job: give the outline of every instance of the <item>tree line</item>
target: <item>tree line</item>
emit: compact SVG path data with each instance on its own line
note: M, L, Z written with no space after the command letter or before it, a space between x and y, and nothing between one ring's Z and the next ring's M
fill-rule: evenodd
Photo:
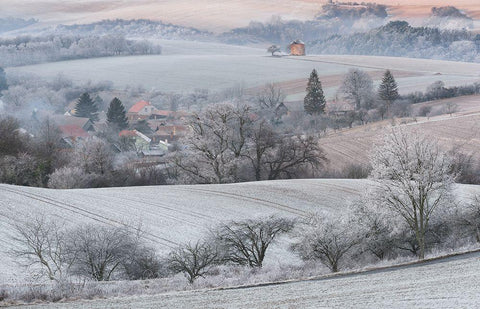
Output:
M20 36L13 38L8 38L0 39L0 66L6 67L27 65L48 62L87 58L129 55L138 55L161 54L161 47L146 40L127 40L124 35L103 35L99 36L91 35L78 36L80 35L63 36L54 34L45 36Z

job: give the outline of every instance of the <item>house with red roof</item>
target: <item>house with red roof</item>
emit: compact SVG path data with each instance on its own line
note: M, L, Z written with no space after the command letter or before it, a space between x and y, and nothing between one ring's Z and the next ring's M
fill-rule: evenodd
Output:
M135 121L147 119L156 111L159 110L149 102L145 101L142 100L133 105L128 111L126 115L129 121Z

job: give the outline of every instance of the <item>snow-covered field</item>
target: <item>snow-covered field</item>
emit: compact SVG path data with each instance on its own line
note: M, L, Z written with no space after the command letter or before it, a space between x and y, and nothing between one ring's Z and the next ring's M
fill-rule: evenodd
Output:
M415 265L310 281L303 281L255 287L221 290L204 290L184 292L177 292L148 296L94 300L31 306L25 306L29 308L216 308L477 308L480 301L480 257L479 252L461 256Z
M173 186L140 187L70 190L58 190L0 185L0 241L2 245L0 256L2 263L0 267L0 282L6 283L18 279L19 267L8 253L13 245L11 238L13 231L12 225L16 220L28 217L36 213L54 216L73 225L79 223L101 223L113 225L126 224L133 227L140 223L146 232L146 240L156 247L159 253L165 253L181 242L194 241L203 236L207 229L223 221L275 214L282 216L302 217L311 212L324 211L334 211L339 212L363 192L365 182L352 180L296 180L294 181L276 181L223 185ZM286 249L279 249L279 254L271 254L270 264L285 258L289 258Z
M180 243L197 240L212 227L221 222L271 215L294 217L302 217L314 212L328 212L343 213L351 203L362 195L369 182L365 180L312 179L302 180L269 181L221 185L167 186L64 190L56 190L6 185L0 185L0 241L2 245L0 273L0 283L15 283L23 280L22 269L8 252L16 245L12 240L13 224L19 220L25 220L37 214L42 214L55 217L72 225L83 223L100 223L110 225L127 225L135 228L140 222L145 233L145 239L162 254L167 252ZM286 249L288 240L284 239L267 254L266 265L294 264L300 261ZM457 188L459 198L469 198L480 191L480 187L462 185Z
M241 85L247 88L260 86L270 82L283 82L307 78L313 69L317 69L321 78L327 80L343 75L351 68L358 68L368 71L381 71L388 69L404 72L408 77L399 78L398 82L401 92L422 91L434 81L443 80L447 86L470 84L480 79L480 64L420 59L397 58L393 57L313 55L302 57L270 57L263 49L244 47L236 47L222 44L210 43L163 41L165 48L165 55L151 56L112 57L48 63L7 69L7 73L32 73L49 80L62 73L76 82L112 80L116 88L141 85L148 90L153 89L168 92L188 92L198 88L204 88L212 90L220 90ZM339 84L338 82L325 89L328 96L332 98ZM288 99L293 100L299 99L294 96ZM298 94L302 97L303 90Z

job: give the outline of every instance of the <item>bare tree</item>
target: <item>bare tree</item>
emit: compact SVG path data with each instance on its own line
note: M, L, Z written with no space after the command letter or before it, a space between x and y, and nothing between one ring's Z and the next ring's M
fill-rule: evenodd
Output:
M94 173L102 175L110 172L113 168L113 153L108 143L100 139L95 137L91 137L77 144L75 147L72 161L74 165L77 165L81 168L87 173Z
M245 221L234 221L221 225L218 229L213 232L218 243L225 253L223 259L226 261L242 265L247 265L251 267L262 267L266 252L268 248L275 240L280 235L289 232L294 226L294 220L285 218L279 218L271 216L266 218L243 220Z
M376 147L371 159L373 169L371 175L376 184L374 193L372 196L376 202L391 210L402 217L414 233L419 246L419 258L424 259L426 245L425 236L429 228L429 223L432 215L440 205L448 199L455 176L452 172L452 163L447 154L441 151L437 142L434 138L420 135L409 134L403 131L395 131L385 137L385 142L383 146Z
M198 241L194 244L187 244L179 246L178 248L171 252L168 258L168 262L169 268L175 272L182 272L186 275L189 282L191 284L199 277L204 277L218 261L219 254L216 247L212 244L206 241Z
M356 110L363 108L370 109L373 105L373 101L374 96L373 89L373 82L370 76L365 72L361 70L357 69L351 69L345 76L342 84L339 90L344 96L345 99L353 103Z
M120 271L122 266L130 256L130 253L137 249L139 242L139 238L132 231L125 227L118 227L94 225L83 225L69 232L69 236L67 244L67 251L69 254L69 258L72 263L71 271L74 274L91 278L98 281L106 281L110 280L116 271Z
M281 138L274 149L268 153L264 161L268 172L268 180L273 180L281 178L292 178L297 175L297 174L302 167L309 167L314 170L320 167L326 160L326 158L318 143L318 140L312 136L294 136Z
M286 96L282 89L273 83L269 83L264 86L261 92L257 95L257 99L260 109L266 109L272 111L274 111L280 104L284 102Z
M454 222L462 228L464 233L469 237L473 237L477 243L480 243L480 196L476 195L471 202L456 210L456 215L455 217L457 222Z
M303 224L297 233L299 236L299 241L292 246L292 250L300 256L304 260L317 260L329 268L333 272L338 272L343 259L360 240L359 235L352 228L352 223L348 220L341 221L341 220L336 221L316 215L309 217Z
M177 169L180 182L195 183L219 183L236 182L244 180L252 180L252 174L255 180L268 179L291 178L297 176L306 168L318 169L326 159L320 147L316 138L309 136L291 136L291 134L282 134L275 132L267 120L256 117L250 107L246 106L236 107L225 104L218 104L208 108L205 112L195 115L190 121L191 133L182 141L187 148L172 155L171 161ZM240 172L248 170L247 174Z
M0 117L0 155L15 155L20 152L25 150L26 144L25 146L26 138L21 134L19 122L15 118L11 117Z
M270 45L272 46L268 47L267 52L271 53L272 55L273 57L276 52L280 52L281 50L279 46L275 45Z
M59 279L70 267L65 249L65 244L66 233L64 225L57 222L42 215L39 215L27 220L15 223L15 229L16 233L13 239L18 245L18 249L16 249L12 252L19 258L18 262L27 267L34 265L39 265L41 270L40 275L45 275L51 280Z
M457 104L453 102L447 102L443 107L444 112L449 115L452 116L452 114L458 112L459 108Z
M210 106L204 113L194 115L189 123L192 130L190 134L183 141L187 147L187 151L179 152L173 157L172 162L180 171L185 178L185 182L204 183L223 183L235 181L238 159L246 147L247 127L251 121L250 116L250 108L245 106L238 108L228 104L220 104L222 105Z

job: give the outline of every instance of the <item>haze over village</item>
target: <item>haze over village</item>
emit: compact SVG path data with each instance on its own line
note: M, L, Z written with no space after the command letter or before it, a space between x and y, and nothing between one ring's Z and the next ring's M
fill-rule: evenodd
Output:
M317 0L195 0L130 1L104 0L3 0L0 4L0 255L0 306L40 308L476 308L480 302L478 290L480 248L480 2L471 0L447 1L380 0L376 2Z

